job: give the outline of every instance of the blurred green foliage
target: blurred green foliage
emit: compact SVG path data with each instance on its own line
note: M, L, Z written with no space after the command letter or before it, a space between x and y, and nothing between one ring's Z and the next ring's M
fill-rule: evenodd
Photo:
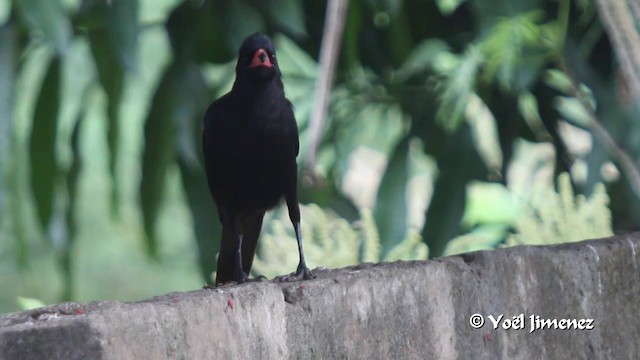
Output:
M306 256L309 266L314 267L321 266L329 268L335 268L353 265L363 262L374 262L404 260L425 260L428 256L428 249L416 229L410 229L405 239L397 243L383 256L380 235L372 212L366 208L361 211L360 218L352 224L330 211L324 210L316 205L307 205L301 207L303 236ZM296 239L286 211L281 208L269 222L261 239L261 250L254 262L252 271L270 278L287 273L297 266L298 258Z
M611 224L611 214L608 207L609 198L603 185L598 184L589 198L582 195L574 196L569 174L563 173L557 179L557 192L553 187L543 183L534 184L528 199L516 197L514 192L500 184L475 183L469 184L467 212L464 216L468 223L473 223L477 226L470 232L453 239L447 245L444 255L449 255L479 250L493 249L499 246L532 245L544 245L579 241L587 239L608 237L612 235ZM477 210L481 206L489 210L481 213ZM509 226L513 226L513 233L509 234ZM494 215L486 217L487 213ZM509 237L504 241L505 236Z
M613 229L634 230L640 226L638 202L610 147L592 129L602 127L633 160L640 156L640 134L637 99L628 99L606 34L591 2L566 0L354 0L349 3L342 46L325 129L314 169L300 169L299 197L303 205L303 232L310 265L333 267L360 262L438 257L465 239L457 251L545 241L565 241L608 235ZM31 297L50 303L64 300L137 299L168 291L198 288L212 278L220 229L214 204L208 193L199 145L202 116L209 103L229 89L234 77L235 54L243 37L260 30L274 37L288 97L294 104L301 135L301 160L306 158L326 1L273 0L0 0L0 312L35 304ZM267 218L254 272L271 276L294 270L296 253L291 230L279 209ZM548 228L563 228L551 240ZM556 193L553 180L562 172L570 174L560 177ZM555 222L534 220L552 214ZM550 200L539 202L536 194L547 194Z

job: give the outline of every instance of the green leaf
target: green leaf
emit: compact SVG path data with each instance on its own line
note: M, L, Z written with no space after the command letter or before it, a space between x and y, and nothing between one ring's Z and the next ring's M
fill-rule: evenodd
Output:
M576 0L575 3L576 9L579 14L578 23L585 27L593 23L593 19L597 16L595 9L595 3L589 0Z
M519 199L524 200L530 197L533 189L537 186L542 186L551 187L553 182L553 177L555 169L556 153L554 145L550 142L531 142L517 138L513 144L513 154L507 170L506 178L508 187L511 193Z
M222 20L225 24L226 33L229 45L232 49L238 49L245 38L250 35L256 32L262 32L265 28L265 24L263 16L252 6L246 0L237 0L225 2L224 16L222 16Z
M16 32L12 23L8 23L0 27L0 64L4 64L0 68L0 212L4 209L5 201L6 176L8 169L7 163L9 160L6 155L8 151L12 132L13 107L15 88L15 78L17 51L16 42Z
M383 170L398 143L405 133L407 119L398 105L388 104L365 103L361 105L356 101L347 101L339 111L344 111L344 114L333 114L346 122L338 131L335 141L338 155L336 165L340 179L342 191L349 196L358 207L372 208L375 203L375 197Z
M548 86L568 96L559 96L554 99L554 105L559 112L568 120L585 128L592 120L592 113L596 111L597 104L595 98L591 89L584 84L577 84L563 71L555 69L550 69L545 72L544 81Z
M344 121L344 126L340 129L335 142L342 162L345 168L349 160L348 157L352 152L360 147L364 147L375 150L389 157L405 133L408 119L397 104L389 103L377 103L373 101L362 103L363 99L355 97L346 97L343 102L336 106L334 116L339 118L340 122Z
M42 300L38 299L19 296L18 296L16 300L16 302L20 309L24 311L42 307L46 306L46 305Z
M518 100L518 108L520 113L527 122L533 122L538 123L542 121L539 112L538 103L536 98L532 93L527 91L519 95Z
M297 0L272 0L268 2L268 8L269 14L277 26L296 38L302 38L307 36L306 24L305 23L304 3Z
M143 24L160 23L164 23L171 12L172 8L173 9L185 1L179 0L140 0L140 23Z
M204 278L207 283L213 283L212 275L217 267L217 252L220 246L220 237L222 229L215 203L209 191L206 175L201 155L202 142L202 115L210 101L203 76L198 67L190 66L185 69L181 77L180 88L189 88L188 93L179 94L178 101L184 109L182 118L178 119L178 134L177 159L188 206L191 212L198 250L200 269Z
M384 253L405 238L408 222L408 207L406 195L407 191L407 185L409 178L409 161L408 157L409 147L409 142L406 138L396 148L388 163L378 191L376 205L374 214L379 233L380 238Z
M364 2L355 1L349 3L345 21L342 41L343 43L341 51L343 63L346 68L353 68L360 65L361 37L361 29L363 25L363 19L367 16L363 10Z
M15 132L13 128L16 81L18 50L17 32L13 21L0 26L0 76L0 214L7 210L11 214L6 214L14 224L10 237L13 239L15 257L20 268L25 268L28 260L28 250L26 244L26 237L22 229L22 216L15 210L20 207L15 200L18 196L16 187L18 172L14 170L21 162L8 156L15 149Z
M478 227L469 233L457 237L451 240L447 245L443 255L446 256L481 250L491 250L497 248L499 244L503 242L508 233L508 225L494 224L487 224Z
M426 154L424 148L424 144L420 139L412 138L409 144L409 179L407 185L407 191L405 195L407 197L408 213L408 219L407 223L409 227L415 229L418 233L424 227L425 221L425 214L431 200L433 193L434 182L437 175L437 166L432 157Z
M445 78L458 69L456 68L462 63L463 59L459 56L448 51L442 51L434 54L434 58L431 60L434 71Z
M441 85L443 88L439 98L440 103L436 113L436 120L448 131L452 131L456 130L464 118L466 109L473 91L475 85L475 81L482 59L482 53L474 47L470 46L461 61L448 73L446 78Z
M573 87L572 82L568 76L563 72L557 69L550 69L545 72L544 76L544 80L547 85L556 90L566 95L571 95Z
M498 172L502 169L503 156L499 141L496 121L493 115L481 98L474 93L469 96L469 100L466 110L466 118L471 130L474 145L480 156L485 164L491 171Z
M319 66L311 56L299 47L290 38L280 35L274 37L279 65L284 76L299 77L314 79L316 78Z
M78 23L87 29L90 36L99 33L100 43L91 45L106 47L105 53L101 53L102 57L108 56L109 60L113 61L112 66L115 65L128 71L134 70L136 67L140 27L139 23L140 11L139 0L112 0L108 1L98 0L83 0L79 13Z
M518 96L518 109L521 115L529 127L540 141L549 141L553 139L547 130L540 116L538 104L536 97L531 92L525 91Z
M217 253L220 247L220 239L222 228L214 201L211 196L207 184L205 171L200 165L190 163L181 156L177 159L179 165L187 201L193 220L193 224L198 247L199 261L200 268L204 278L209 283L213 283L212 274L217 268Z
M228 2L205 1L207 2L182 1L171 12L166 24L166 28L170 38L174 56L177 61L196 61L200 63L212 62L217 63L235 60L239 44L232 43L225 37L228 33L225 22L221 20L221 14L226 14Z
M444 59L439 57L444 53L448 53L448 47L447 43L439 39L429 39L422 42L415 47L414 48L400 68L397 73L399 80L404 81L410 77L425 72L429 67L433 67L435 59L443 60Z
M447 16L452 14L465 0L436 0L436 4L443 15Z
M105 26L109 33L109 37L112 47L116 54L119 64L126 70L132 70L136 68L137 62L138 41L139 33L139 25L138 21L139 15L139 0L110 0L106 18Z
M546 49L541 45L541 28L538 24L543 17L543 13L539 11L533 11L519 15L501 19L492 27L488 34L478 45L484 55L484 75L489 79L496 77L502 88L509 90L515 87L517 75L519 75L527 80L519 80L520 83L528 83L536 77L539 60L534 62L534 55L541 56Z
M82 125L83 120L86 114L86 107L82 105L77 114L70 140L70 148L72 156L71 163L65 174L67 196L65 217L66 237L67 242L60 252L60 261L65 279L61 299L68 301L72 301L75 297L76 285L75 287L74 260L73 255L74 245L79 228L78 224L79 218L77 214L79 188L79 184L82 167L82 156L80 148L80 141ZM88 104L91 85L87 84L82 96L82 104Z
M277 35L275 39L278 61L282 74L282 78L286 91L286 95L294 105L294 109L298 125L302 132L309 120L313 105L316 82L318 71L318 64L304 51L298 47L295 43L285 36ZM304 158L304 151L307 149L301 149L300 158Z
M31 187L36 201L38 217L42 227L46 228L50 221L53 209L53 201L55 186L58 179L59 172L56 155L56 144L59 115L59 108L61 97L60 89L61 75L61 59L55 56L51 61L42 85L35 108L30 140Z
M461 233L460 224L465 208L465 193L467 185L471 180L486 178L486 170L482 161L473 147L469 126L462 126L460 130L446 137L441 143L441 147L432 150L437 157L438 176L434 185L433 194L426 215L427 220L422 232L422 237L429 247L429 253L432 258L442 255L447 242Z
M584 128L589 127L590 123L592 120L592 116L589 112L578 99L571 97L563 97L559 96L554 99L554 105L564 118L571 122Z
M412 242L411 238L418 236L420 242L419 231L423 228L425 221L425 214L433 189L433 177L435 173L435 166L430 158L424 154L422 142L417 139L407 137L397 145L392 156L389 161L378 189L374 214L385 256L390 256L390 252L404 241Z
M520 16L524 13L539 9L540 5L540 0L522 0L518 1L502 0L486 1L488 0L470 0L473 10L474 8L473 15L478 25L479 32L484 32L496 25L496 23L503 21L506 18L514 18Z
M107 105L107 116L108 120L107 133L107 137L109 153L109 171L111 176L112 186L111 201L112 199L113 210L118 210L118 205L119 193L117 177L117 165L118 151L120 143L120 105L124 89L125 73L124 69L116 60L113 48L107 41L107 33L101 29L90 33L89 38L91 42L91 48L95 59L98 72L98 77L107 95L108 100Z
M66 49L70 41L72 34L71 28L63 7L60 0L20 0L13 2L16 6L20 15L31 30L39 31L50 41L53 43L58 53L62 54Z
M117 210L119 206L119 190L117 178L117 167L118 151L120 144L120 106L124 90L125 74L135 68L139 28L138 23L138 0L115 0L109 3L101 1L97 2L88 0L84 2L85 7L83 15L88 19L93 19L94 28L90 30L89 35L93 55L95 60L100 82L108 97L107 115L109 120L107 135L109 150L109 167L112 180L112 199L113 209Z
M140 184L141 204L149 254L153 256L157 256L156 223L162 204L165 191L166 175L168 167L173 164L178 149L182 160L194 162L196 151L193 136L194 130L192 122L196 115L201 115L204 111L205 94L204 81L197 65L180 62L169 66L160 83L153 98L151 108L145 123L142 179Z
M517 200L504 185L497 183L492 183L473 181L467 184L465 212L461 223L469 227L479 224L509 224L513 223L520 213L520 206Z
M175 151L175 134L177 118L176 109L178 105L178 92L179 70L175 65L171 65L165 73L154 95L149 113L145 122L144 133L144 146L142 164L143 168L140 189L142 210L147 242L147 249L152 257L157 255L157 245L155 227L165 191L165 178L168 166L173 162Z
M11 10L11 1L0 1L0 24L5 24L8 20L10 16Z
M235 80L235 61L223 64L206 64L201 66L202 72L206 83L208 87L214 89L212 96L219 97L230 91Z

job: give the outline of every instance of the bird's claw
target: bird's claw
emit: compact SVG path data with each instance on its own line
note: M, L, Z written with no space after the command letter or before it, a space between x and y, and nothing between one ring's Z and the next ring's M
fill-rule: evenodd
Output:
M224 288L240 284L247 282L261 282L268 281L268 280L265 276L261 275L256 277L252 279L248 278L243 272L244 277L244 281L240 282L233 280L215 285L207 284L203 286L203 289L209 289Z
M286 275L281 276L276 278L276 282L291 282L303 280L309 280L315 278L315 275L306 267L298 267L297 271L293 273Z
M295 275L299 278L301 275L303 280L309 280L315 277L314 273L313 275L311 271L311 270L306 267L302 268L297 270Z
M215 285L207 284L204 286L203 287L204 290L214 290L227 288L237 284L237 282L232 280L226 282L214 284Z
M236 284L241 284L245 283L248 279L248 277L246 273L243 273L245 272L241 270L237 272L236 273L234 277L235 278L234 281Z

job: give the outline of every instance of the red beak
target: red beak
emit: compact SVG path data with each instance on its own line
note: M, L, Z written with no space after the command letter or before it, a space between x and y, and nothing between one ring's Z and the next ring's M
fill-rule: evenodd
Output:
M272 63L268 54L264 49L260 48L254 54L252 60L248 67L253 68L261 66L269 67L273 67L273 63Z

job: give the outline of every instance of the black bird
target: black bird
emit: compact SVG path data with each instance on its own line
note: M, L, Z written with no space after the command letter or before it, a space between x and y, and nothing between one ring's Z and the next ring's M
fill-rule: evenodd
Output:
M267 210L276 206L284 196L297 239L300 260L296 272L285 278L289 280L302 278L309 279L311 275L304 258L300 227L300 212L297 200L297 167L296 158L299 151L298 130L291 103L285 96L284 89L273 43L266 35L254 34L245 39L240 49L236 69L236 78L231 91L212 103L205 114L203 136L203 151L209 188L216 203L222 225L222 236L217 268L216 285L232 281L239 283L245 282L251 268L264 215Z

